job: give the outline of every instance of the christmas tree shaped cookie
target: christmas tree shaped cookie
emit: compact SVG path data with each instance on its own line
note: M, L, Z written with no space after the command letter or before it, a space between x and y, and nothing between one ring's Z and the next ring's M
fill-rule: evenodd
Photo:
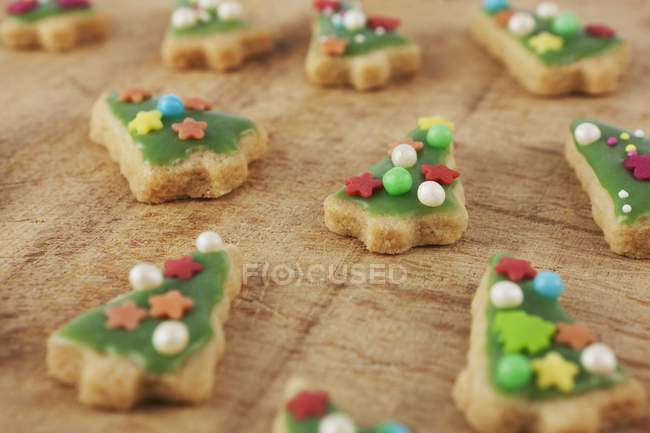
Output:
M410 433L409 429L401 423L393 421L385 421L373 427L359 427L352 418L332 402L327 392L309 387L301 379L293 379L288 386L286 400L275 420L272 433Z
M240 67L247 59L267 53L272 49L272 39L267 31L255 28L242 18L242 5L236 1L226 0L179 0L171 18L171 24L162 47L163 62L168 66L181 69L196 68L209 68L221 71L228 71Z
M453 393L456 405L465 415L469 423L477 432L486 433L595 433L606 427L621 424L643 415L646 410L646 397L644 388L624 371L612 350L584 325L574 321L559 304L558 300L565 288L561 276L552 272L538 272L529 262L502 255L497 255L490 258L487 270L476 293L472 306L472 322L468 365L458 378Z
M398 19L379 16L367 16L359 4L344 0L315 0L314 5L318 13L314 21L312 40L306 62L307 77L314 83L325 86L350 85L359 90L368 90L384 87L392 80L413 76L420 69L421 59L420 49L396 31L400 23Z
M640 129L634 132L628 131L594 121L578 120L572 124L570 137L565 148L566 157L575 170L580 181L590 197L594 219L604 232L607 241L614 252L631 257L646 258L650 257L650 141L645 138L645 134Z
M576 92L598 95L614 91L629 62L629 45L615 35L615 31L605 24L593 24L583 25L571 11L562 11L556 3L542 1L533 12L518 10L510 6L508 0L483 0L483 6L475 17L472 28L476 41L507 66L511 74L530 92L541 95L559 95Z
M197 252L179 259L167 261L163 270L145 262L137 265L128 273L132 291L78 317L51 335L48 341L47 361L49 374L63 383L78 386L80 402L88 405L123 410L131 408L140 401L150 399L177 402L196 402L207 398L212 390L215 367L223 352L225 342L222 324L228 317L231 300L238 294L241 286L241 258L238 248L224 244L215 232L205 232L197 238Z
M453 124L440 116L418 119L418 127L409 134L408 138L398 139L388 145L389 156L365 173L345 180L345 186L327 198L324 203L325 223L331 231L343 235L356 237L363 241L371 252L397 254L419 245L446 245L456 242L467 228L468 218L463 190L453 156Z
M9 2L6 9L7 17L0 25L0 38L7 47L18 49L42 48L49 51L64 51L83 43L100 39L106 35L108 28L108 22L106 16L95 9L91 0L14 0Z
M248 175L248 164L264 156L267 148L267 135L265 130L247 119L213 109L212 103L200 97L181 98L171 93L154 99L149 91L138 88L131 88L119 93L113 92L103 94L95 104L91 122L91 140L107 147L112 158L119 163L122 174L127 178L132 192L139 202L158 203L183 197L204 198L215 198L226 194L243 183Z

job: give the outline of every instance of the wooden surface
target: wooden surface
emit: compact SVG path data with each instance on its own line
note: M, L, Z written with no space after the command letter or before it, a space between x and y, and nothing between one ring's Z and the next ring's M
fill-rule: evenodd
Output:
M196 432L267 433L287 379L298 373L329 389L360 422L373 423L386 418L401 419L417 432L470 432L449 398L450 388L466 357L470 302L489 255L500 250L531 259L539 268L560 271L569 287L563 299L568 310L611 344L630 371L650 389L650 273L648 263L612 255L591 218L589 202L563 157L562 146L571 118L593 115L630 128L649 127L650 5L646 0L584 0L569 2L586 20L605 19L632 42L634 62L618 93L606 98L535 99L526 93L492 60L471 41L466 28L473 1L379 0L366 2L369 10L404 17L404 28L424 49L424 70L415 80L372 94L314 88L305 82L302 64L309 38L310 1L245 1L255 18L269 25L281 41L273 56L231 76L207 72L177 73L162 68L158 52L172 3L158 0L113 0L103 2L112 17L112 36L107 43L62 55L0 51L2 120L0 126L0 425L2 432ZM235 305L226 328L228 344L212 399L196 407L148 406L127 414L104 413L78 405L75 391L49 380L44 372L45 339L50 332L79 313L128 290L127 272L137 260L159 262L190 251L197 233L211 227L243 249L248 262L306 268L318 264L332 268L337 276L349 274L350 266L403 266L408 279L401 284L341 282L317 275L284 285L280 278L252 277ZM87 140L90 105L102 90L136 84L218 100L217 106L256 118L272 132L271 154L254 166L248 184L216 201L184 201L155 206L136 203L107 151ZM471 226L462 241L451 247L418 249L395 258L367 254L359 242L329 233L322 222L322 200L348 176L357 173L385 156L385 144L409 131L418 115L444 114L457 123L458 161L468 198ZM621 432L649 432L650 417Z

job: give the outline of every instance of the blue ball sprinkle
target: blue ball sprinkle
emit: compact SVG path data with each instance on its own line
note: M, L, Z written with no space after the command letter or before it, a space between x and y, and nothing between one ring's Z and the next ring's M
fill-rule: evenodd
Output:
M546 271L538 273L533 282L533 287L536 293L548 299L556 299L560 297L564 290L564 284L562 278L555 272Z
M160 97L157 105L157 109L162 113L163 117L176 117L181 116L185 113L185 109L183 101L178 96L171 94L167 95Z
M484 0L484 9L489 12L493 13L498 12L507 8L508 6L508 0Z
M380 424L376 430L381 433L411 433L410 429L404 425L398 422L392 421L388 421Z

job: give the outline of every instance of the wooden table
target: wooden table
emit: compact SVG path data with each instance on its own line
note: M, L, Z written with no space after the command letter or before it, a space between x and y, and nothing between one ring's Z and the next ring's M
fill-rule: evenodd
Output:
M414 432L471 432L449 398L453 381L463 365L468 343L470 301L490 254L501 251L529 258L540 268L560 272L569 286L563 300L569 311L611 343L628 369L650 389L650 269L648 262L627 259L611 254L591 216L589 202L561 154L570 119L594 116L629 128L650 127L650 59L647 38L650 22L650 4L645 0L575 0L571 6L586 20L605 20L629 39L635 51L634 62L618 93L607 98L536 99L525 92L468 37L467 24L474 1L368 0L367 9L404 18L404 28L424 49L424 67L417 79L373 94L314 88L304 80L303 61L309 40L310 1L245 1L254 18L270 26L281 42L272 57L225 76L209 72L178 73L162 68L158 49L168 21L170 0L114 0L102 2L113 18L110 41L64 55L0 51L2 119L0 123L0 429L4 432L196 432L267 433L288 379L299 374L330 390L338 401L364 424L395 417L410 425ZM197 233L209 228L218 230L227 241L240 245L249 264L268 264L266 276L250 276L226 327L228 344L212 399L195 407L147 406L126 414L105 413L79 405L74 390L47 379L45 369L45 339L54 329L81 312L128 290L127 272L137 260L160 262L191 250ZM90 106L103 89L135 85L208 97L224 109L254 117L271 131L271 154L254 166L248 183L222 199L182 201L154 206L137 203L107 152L87 139ZM322 200L348 176L362 171L385 155L385 143L411 130L418 115L444 114L457 123L458 160L468 198L470 228L462 240L452 247L420 248L396 257L369 254L358 241L331 234L322 223ZM362 266L365 275L391 265L405 271L406 281L390 284L350 281L351 265ZM337 279L320 272L287 282L281 279L282 265L305 271L315 264L332 269ZM638 433L650 431L649 417L621 432Z

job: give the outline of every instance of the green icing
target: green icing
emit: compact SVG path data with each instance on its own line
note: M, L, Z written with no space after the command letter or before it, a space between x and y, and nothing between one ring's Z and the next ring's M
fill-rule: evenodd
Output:
M413 177L413 186L408 193L398 196L390 196L383 188L374 192L373 196L367 199L357 196L349 196L342 187L336 194L339 198L356 202L373 214L378 214L404 216L419 216L434 213L450 212L456 210L460 205L456 196L452 190L459 180L455 180L451 185L442 185L446 192L445 202L440 207L429 207L420 203L417 197L417 188L425 179L420 167L424 164L444 164L449 154L449 149L435 149L425 144L422 150L418 151L418 160L415 166L407 169ZM375 178L381 179L384 174L393 167L391 158L387 157L379 163L368 170ZM410 133L410 137L416 141L425 142L427 130L416 129Z
M183 28L178 28L170 27L169 33L175 37L202 36L215 33L223 33L248 27L248 24L244 21L240 19L228 20L221 20L215 10L210 10L205 12L210 15L210 20L206 21L198 21L197 24L191 27ZM193 2L189 0L179 0L176 8L185 7L192 7Z
M226 153L233 152L239 149L238 141L245 135L255 131L255 125L247 119L212 110L210 111L188 111L180 117L163 118L163 128L145 135L139 135L131 133L134 142L141 150L145 161L152 165L168 165L186 158L193 152L200 150L207 150L217 153ZM139 104L125 103L120 101L115 93L108 96L107 101L114 115L127 127L128 123L135 118L138 112L155 110L158 100L154 98ZM205 138L201 140L180 140L176 132L171 129L172 124L180 122L187 117L191 117L198 121L204 121L208 123Z
M105 307L96 308L76 318L59 330L56 335L66 340L106 354L116 354L129 357L142 365L151 372L160 374L172 371L180 367L186 359L206 344L212 335L211 318L214 306L222 300L224 293L224 285L229 269L229 259L225 252L195 253L191 256L205 268L188 281L179 279L165 279L160 288L144 291L134 291L110 301L107 306L119 305L130 299L143 309L148 309L148 299L152 296L159 295L172 290L177 290L194 301L193 307L186 313L182 319L189 329L190 339L188 346L176 355L162 355L155 350L151 341L154 328L165 319L156 319L149 317L143 319L135 330L131 331L120 329L107 329L105 325L106 320Z
M381 35L376 33L373 29L366 27L352 31L347 30L342 24L336 24L332 19L332 17L324 14L319 14L316 19L316 32L317 37L335 36L348 41L348 45L343 56L352 56L364 54L380 49L392 46L399 46L409 44L408 40L400 34L396 32L387 32ZM363 42L357 43L354 38L358 35L363 35ZM344 3L341 9L346 10L352 8Z
M93 7L81 8L68 8L64 9L59 7L56 1L52 0L48 2L41 4L35 9L25 14L17 15L11 15L10 19L26 22L32 22L55 16L67 14L85 14L94 12Z
M598 376L590 374L580 367L580 372L575 378L575 387L571 392L565 393L553 388L543 390L537 387L534 377L525 387L516 391L507 391L499 387L496 380L496 368L499 360L505 353L499 340L499 335L494 326L495 315L500 311L512 311L516 309L498 309L488 302L487 311L488 324L487 335L487 346L490 374L493 385L502 392L513 396L535 400L556 398L580 394L596 388L609 386L619 382L624 378L624 374L620 366L616 372L608 376ZM524 296L523 304L516 310L522 310L531 315L535 315L549 322L575 323L556 300L550 300L536 293L533 288L532 279L517 283L522 288ZM551 351L557 352L568 361L580 366L580 352L569 347L553 342L548 348L533 355L522 353L530 359L542 358L545 354ZM497 282L507 280L507 278L497 273L495 267L503 256L495 255L489 259L489 269L488 290Z
M631 224L640 218L647 215L650 210L650 181L640 181L635 179L632 173L624 167L623 162L627 157L625 147L629 144L635 144L638 154L650 154L650 141L644 138L635 138L632 132L590 120L576 120L571 127L572 136L575 137L574 132L577 126L582 123L587 122L596 124L601 129L601 138L593 144L587 145L580 145L574 141L576 148L584 157L593 170L603 188L607 190L614 204L614 211L620 223ZM618 138L618 144L614 146L608 146L607 141L611 136ZM618 193L621 189L629 192L629 197L624 199L619 198ZM626 214L621 211L624 204L628 204L632 207L632 211ZM630 136L630 140L622 140L619 135L626 131Z
M584 58L596 56L613 47L618 46L622 43L622 39L617 37L609 38L597 38L589 36L582 29L577 35L568 38L564 38L564 43L562 48L558 50L550 51L540 54L535 51L529 44L530 39L543 32L547 32L554 34L552 30L552 19L542 19L531 13L535 17L536 23L536 30L526 37L521 38L509 32L507 28L503 29L513 37L519 39L526 48L544 63L549 66L560 66L569 64ZM497 14L485 11L488 15L493 16Z

